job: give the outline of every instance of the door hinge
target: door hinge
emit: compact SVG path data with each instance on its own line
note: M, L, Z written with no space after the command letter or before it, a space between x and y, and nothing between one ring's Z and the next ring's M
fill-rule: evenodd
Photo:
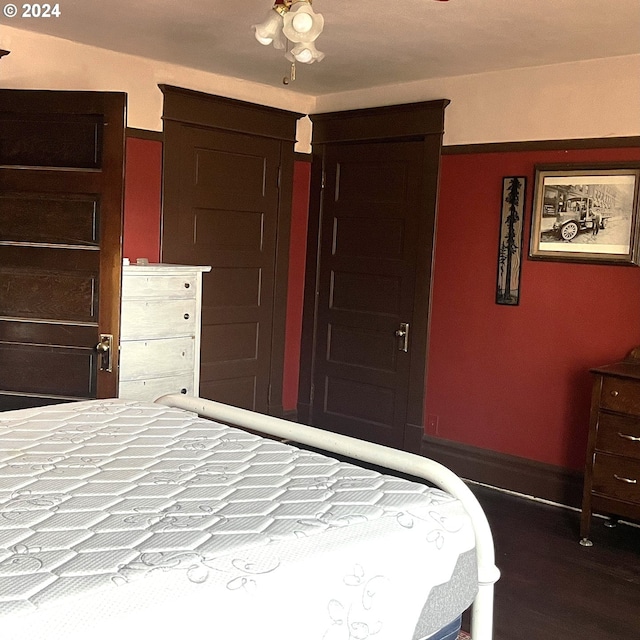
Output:
M277 175L276 188L279 189L281 188L282 176L282 168L280 165L278 168Z
M326 171L324 170L322 171L321 182L321 189L323 189L325 188L326 180Z
M312 384L310 388L310 405L313 405L314 398L315 392L315 386Z

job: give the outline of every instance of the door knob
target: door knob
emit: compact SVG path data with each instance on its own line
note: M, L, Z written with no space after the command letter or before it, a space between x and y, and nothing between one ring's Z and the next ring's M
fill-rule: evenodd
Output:
M405 352L408 352L409 327L409 323L400 323L399 328L395 332L395 336L400 339L398 346L398 350Z
M113 367L112 354L112 346L113 336L110 334L100 334L100 341L96 346L96 350L98 354L98 369L101 371L112 372Z

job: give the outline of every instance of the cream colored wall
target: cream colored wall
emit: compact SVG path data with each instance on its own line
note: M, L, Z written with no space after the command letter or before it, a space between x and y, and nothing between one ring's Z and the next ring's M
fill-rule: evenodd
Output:
M131 127L158 131L162 130L162 94L157 84L168 84L256 103L258 96L260 104L309 114L315 103L314 97L288 92L282 89L213 74L75 43L62 39L3 26L0 35L0 47L12 52L0 62L0 85L4 88L72 90L121 91L128 93L127 125Z
M157 85L164 83L304 113L318 113L444 98L452 100L446 112L446 128L444 140L446 145L515 141L628 136L640 136L640 55L431 80L323 96L317 98L280 88L235 79L74 43L61 39L3 26L0 36L0 47L12 52L0 62L0 86L6 88L123 91L128 94L128 127L161 131L162 95ZM310 151L311 128L309 119L303 119L299 125L297 152Z
M449 98L451 102L446 111L444 145L497 142L627 136L640 136L640 55L627 56L432 80L387 87L322 96L317 99L315 111L319 113L400 103Z

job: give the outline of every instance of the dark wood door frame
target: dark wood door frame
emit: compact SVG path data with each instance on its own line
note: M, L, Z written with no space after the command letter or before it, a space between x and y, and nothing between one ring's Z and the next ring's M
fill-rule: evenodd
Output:
M425 102L313 115L313 153L309 213L299 392L297 409L299 420L306 423L313 423L312 406L312 388L316 342L318 284L320 257L319 251L322 214L323 159L327 145L372 141L420 141L424 144L425 180L422 202L422 216L419 235L412 335L413 341L410 369L409 395L403 449L419 453L424 431L424 408L430 309L434 239L434 235L440 160L444 127L444 111L450 100L445 99Z
M296 139L296 123L304 114L279 109L162 84L159 87L164 95L163 121L170 121L224 131L274 139L281 142L278 221L275 266L275 284L273 304L272 351L270 370L269 402L267 412L272 415L281 416L284 412L282 403L287 296L294 157L294 146Z

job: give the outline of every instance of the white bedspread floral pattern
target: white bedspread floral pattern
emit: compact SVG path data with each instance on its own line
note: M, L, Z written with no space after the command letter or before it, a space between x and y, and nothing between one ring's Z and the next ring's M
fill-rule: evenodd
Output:
M159 405L105 399L0 413L0 636L3 640L99 638L188 638L302 640L409 639L432 588L449 581L459 556L475 546L471 525L459 502L441 491L368 470ZM475 574L463 578L475 584ZM433 621L435 628L449 620Z

